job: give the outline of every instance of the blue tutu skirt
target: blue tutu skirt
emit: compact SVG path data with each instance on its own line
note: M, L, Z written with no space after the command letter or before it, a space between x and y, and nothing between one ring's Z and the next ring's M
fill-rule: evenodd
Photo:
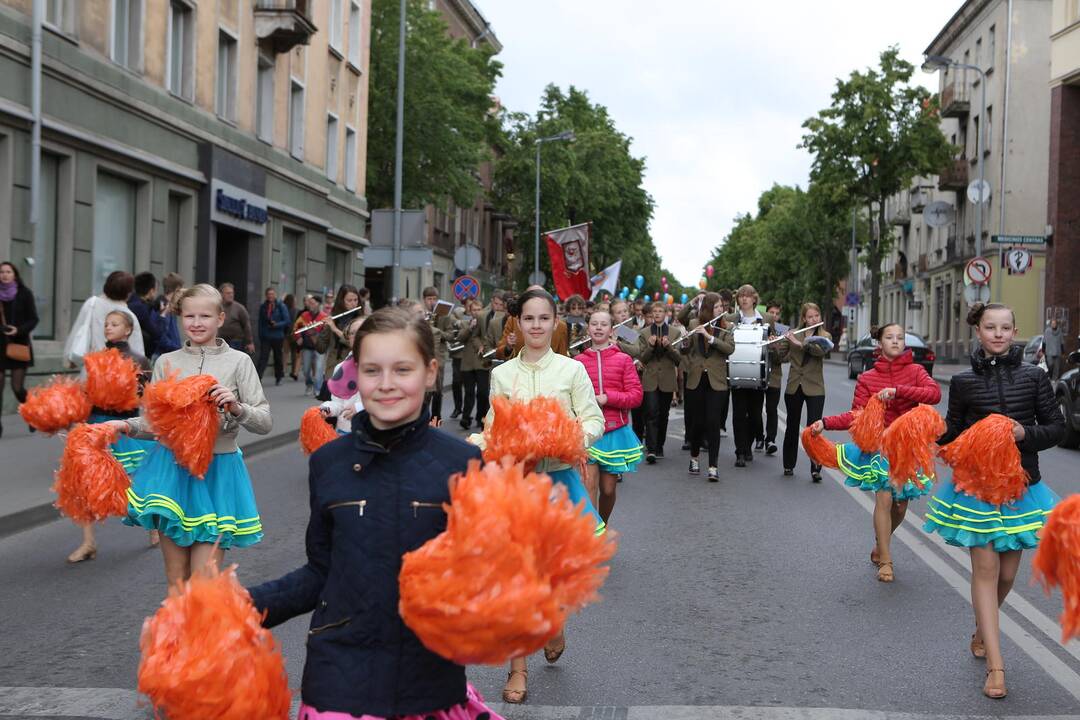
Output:
M567 488L569 500L576 506L584 500L582 513L593 517L597 524L595 535L602 535L606 530L606 525L599 515L592 503L576 469L569 467L561 470L545 472L555 482L563 485Z
M866 453L854 443L850 442L837 445L837 456L839 468L845 476L845 485L869 492L891 491L894 501L906 501L918 498L929 493L933 486L933 478L920 475L916 480L909 479L899 492L889 481L889 461L879 453Z
M159 531L182 548L197 543L218 543L222 549L250 546L260 541L263 535L261 524L250 479L239 450L233 453L215 454L204 479L199 480L178 464L171 450L156 442L132 478L132 484L128 491L128 516L122 520L125 524Z
M946 481L930 500L924 528L927 533L939 533L949 545L965 548L980 547L992 543L995 551L1000 552L1037 548L1038 544L1038 532L1045 524L1049 513L1061 499L1043 481L1029 486L1022 497L1012 504L994 505L982 501L956 488L951 481Z
M643 449L637 437L629 425L624 425L603 435L595 444L588 449L588 463L598 465L601 471L612 474L635 472L643 457Z
M120 463L130 477L143 461L147 452L156 444L152 441L135 439L121 433L115 442L110 445L110 452ZM93 414L87 419L87 424L97 424L119 419L121 418L103 414Z

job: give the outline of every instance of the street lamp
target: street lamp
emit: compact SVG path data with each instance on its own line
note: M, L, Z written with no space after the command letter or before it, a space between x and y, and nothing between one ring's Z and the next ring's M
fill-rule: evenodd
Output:
M535 279L539 279L540 267L540 201L541 145L546 142L568 141L572 142L577 138L572 130L566 130L555 135L536 139L536 176L535 199L535 238L534 271Z
M985 73L979 66L958 62L947 56L935 55L927 55L921 69L925 72L932 73L951 67L973 70L979 74L981 87L981 102L982 108L979 126L977 130L977 145L976 149L979 180L979 200L976 217L975 244L975 256L982 256L982 219L984 202L983 191L985 184L984 172L983 139L987 123L986 110L986 90L987 82Z

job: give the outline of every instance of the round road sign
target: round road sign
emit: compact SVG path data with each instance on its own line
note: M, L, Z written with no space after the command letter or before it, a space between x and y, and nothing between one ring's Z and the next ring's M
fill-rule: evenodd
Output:
M983 285L987 284L991 278L992 270L992 265L986 258L980 256L969 261L965 269L965 278L966 284Z
M1009 268L1014 274L1023 274L1030 268L1033 260L1031 253L1027 249L1021 248L1010 248L1006 253L1006 261Z
M463 275L455 280L453 284L453 292L455 297L459 302L463 302L468 299L478 297L480 290L479 282L473 277L468 275Z
M464 272L470 272L478 268L481 265L482 255L480 247L470 244L460 245L455 251L454 256L454 263L456 268Z
M964 292L965 301L969 305L973 305L977 302L986 303L990 301L990 289L988 285L969 285L965 287Z
M542 271L535 271L530 274L528 280L531 285L535 285L543 287L546 282L546 274Z
M977 205L983 203L988 202L990 198L991 187L988 181L975 179L971 182L967 189L967 196L970 202Z

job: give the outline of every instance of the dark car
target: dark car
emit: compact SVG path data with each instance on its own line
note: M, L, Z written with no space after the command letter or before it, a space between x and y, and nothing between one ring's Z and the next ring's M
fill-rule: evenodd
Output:
M1062 375L1055 388L1057 398L1063 415L1065 419L1065 432L1059 444L1062 447L1072 449L1080 448L1080 367L1080 352L1073 351L1068 357L1067 361L1071 367Z
M860 338L855 347L848 351L847 358L848 371L850 379L856 379L858 375L872 367L876 359L878 344L870 335L867 334ZM906 346L912 350L915 362L923 366L929 375L933 377L933 366L936 359L936 355L919 336L906 332L905 337Z

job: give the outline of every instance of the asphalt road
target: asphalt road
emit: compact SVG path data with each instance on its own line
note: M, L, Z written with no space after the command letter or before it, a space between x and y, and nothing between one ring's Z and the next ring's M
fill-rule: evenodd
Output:
M1046 716L1080 716L1080 644L1060 646L1060 601L1029 585L1029 558L1011 604L1004 608L1009 697L992 702L982 697L983 665L966 650L973 623L968 599L966 558L920 530L925 502L918 503L895 543L896 583L879 584L867 556L873 541L867 499L829 475L821 485L810 484L805 458L794 478L782 478L779 458L760 455L747 469L735 469L731 437L723 441L720 484L689 476L675 436L667 444L667 459L626 478L611 523L622 543L601 601L568 623L568 650L556 666L546 666L541 655L532 659L528 705L502 709L507 718L734 718L787 719ZM99 559L73 567L63 561L80 533L64 520L0 540L0 717L148 718L133 695L141 621L154 610L165 591L160 553L146 547L146 534L111 522L99 532ZM249 464L266 529L266 539L257 547L229 553L246 584L278 576L301 564L307 510L305 460L298 448L288 447L252 459ZM1079 491L1078 452L1057 449L1042 456L1044 478L1062 495ZM277 630L294 685L301 672L307 617L293 620ZM845 409L854 386L838 367L828 367L829 413ZM470 668L470 678L489 699L497 702L505 675L501 668ZM681 412L669 432L682 433Z

